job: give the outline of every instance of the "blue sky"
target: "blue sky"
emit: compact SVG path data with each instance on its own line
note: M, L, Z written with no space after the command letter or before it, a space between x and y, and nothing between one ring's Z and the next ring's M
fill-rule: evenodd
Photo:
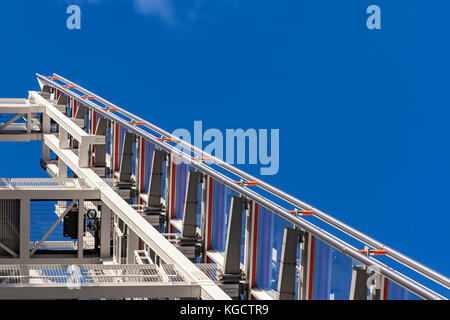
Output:
M448 76L450 71L447 15L450 9L449 1L315 0L288 1L200 0L113 0L69 1L57 0L23 1L1 1L0 8L0 32L2 36L0 92L1 97L25 97L27 90L37 90L36 72L43 74L59 73L158 125L171 131L177 128L192 129L194 120L202 120L204 128L280 128L280 170L277 175L262 177L268 182L337 217L345 222L446 275L450 274L450 256L446 253L449 240L450 210L448 205L450 173ZM19 144L3 143L0 177L46 176L39 166L39 144ZM69 4L78 4L82 11L82 30L66 29L66 9ZM382 12L382 30L366 29L366 8L373 3L379 5ZM260 172L257 166L241 166L255 175Z

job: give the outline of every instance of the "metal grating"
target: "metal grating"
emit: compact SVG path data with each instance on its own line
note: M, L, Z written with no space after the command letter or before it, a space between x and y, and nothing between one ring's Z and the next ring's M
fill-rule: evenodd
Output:
M39 248L42 250L76 250L77 248L77 241L45 241L43 242L42 242ZM33 242L30 242L30 251L36 245L37 241Z
M80 178L76 179L72 178L17 178L15 179L11 179L9 183L10 187L20 189L47 189L51 188L66 189L78 188L85 189L90 189L88 185ZM0 187L7 187L6 180L8 179L2 179L0 182Z
M154 264L150 265L61 265L51 264L53 265L0 265L0 287L17 286L30 285L28 286L39 285L77 284L81 286L91 284L110 284L115 283L138 284L186 284L184 278L176 271L172 265L164 265L162 268ZM167 278L163 273L170 274Z
M207 277L216 282L219 281L219 275L222 272L220 268L217 264L207 263L203 263L201 264L196 264L196 265Z
M27 99L21 98L0 98L0 104L27 104Z

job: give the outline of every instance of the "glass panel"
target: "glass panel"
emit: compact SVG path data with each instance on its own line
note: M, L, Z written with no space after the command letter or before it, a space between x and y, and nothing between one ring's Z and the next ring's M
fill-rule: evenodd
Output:
M182 162L176 165L176 172L175 195L175 214L176 218L181 219L183 218L184 209L186 192L187 180L189 169L189 165Z
M213 191L212 234L212 248L219 252L224 252L226 244L226 236L228 227L229 213L231 201L233 195L238 195L238 193L219 182L213 180Z
M348 300L350 292L353 265L358 264L350 258L339 251L320 240L315 237L314 270L313 295L313 300Z
M146 171L144 184L145 186L145 190L147 191L149 190L149 186L151 170L153 156L155 145L147 141L145 141L145 168L145 173Z
M111 128L108 126L111 126L111 123L108 119L107 121L107 128L106 133L107 131L106 138L106 152L110 155L112 154L111 149Z
M125 128L121 126L119 126L119 151L118 149L119 155L119 162L121 162L123 150L123 145L125 137L125 134L128 130Z
M404 288L392 281L388 280L387 283L387 299L390 300L422 300L422 298L421 298ZM386 291L386 286L385 289Z
M258 221L258 233L257 260L256 283L257 286L264 290L273 291L269 293L275 296L277 289L282 249L283 242L284 228L293 225L261 205L259 206Z
M137 153L136 148L136 143L133 143L132 146L132 157L131 162L132 166L131 170L132 174L134 174L136 177L136 157Z

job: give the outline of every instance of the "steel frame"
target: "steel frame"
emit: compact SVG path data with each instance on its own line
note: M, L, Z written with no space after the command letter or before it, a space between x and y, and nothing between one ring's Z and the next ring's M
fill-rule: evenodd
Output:
M247 227L245 241L245 261L241 268L251 295L258 298L269 297L255 285L258 224L258 207L262 205L291 223L310 236L310 240L316 237L354 259L365 265L377 265L383 276L397 283L423 298L430 299L442 299L443 297L371 257L361 253L344 241L321 229L305 219L291 214L288 210L262 196L244 185L236 184L234 180L218 172L198 159L192 160L191 155L187 155L175 148L166 140L170 140L180 145L187 147L199 156L212 159L212 163L226 169L229 172L249 181L257 181L257 186L304 210L311 210L315 216L358 240L375 248L386 250L387 255L448 288L450 283L447 278L383 245L312 207L192 146L163 130L58 75L49 78L37 75L41 88L46 88L45 95L30 91L28 100L8 104L0 102L0 112L6 111L18 114L28 110L27 131L16 135L0 134L0 140L25 141L36 139L43 141L43 161L47 163L47 171L54 176L63 177L67 176L67 167L86 182L97 194L106 207L127 226L127 232L136 244L128 243L128 262L135 261L134 252L144 246L149 247L160 259L178 266L189 280L200 285L202 298L224 299L229 298L214 282L205 278L204 274L156 230L147 223L143 217L97 174L92 166L94 158L90 156L96 145L104 145L107 138L103 135L96 135L97 115L103 115L110 124L107 130L111 131L111 149L106 156L106 169L110 168L112 175L116 176L120 169L119 156L121 148L119 144L119 131L120 125L136 135L136 174L132 176L137 192L137 208L145 204L145 140L171 155L166 156L166 191L164 203L166 226L172 226L165 232L173 232L173 226L179 228L179 223L174 218L175 175L177 167L173 161L174 157L182 160L194 167L203 174L204 183L202 190L202 223L196 231L203 246L202 261L213 260L223 269L224 256L211 249L211 233L212 179L216 180L239 193L248 200L251 209L247 210ZM89 114L89 134L82 129L80 119L70 118L64 113L65 105L57 105L64 95L67 99L73 116L77 114L76 110L86 109ZM32 113L42 113L42 132L31 133ZM309 284L303 284L300 297L312 298ZM161 139L138 127L138 122L154 132L162 135ZM50 161L50 149L58 156L58 164ZM8 198L13 195L13 191L1 191L0 198ZM68 137L77 141L78 149L73 149ZM113 113L114 109L132 121L127 121ZM51 119L57 124L58 135L51 127ZM71 91L68 87L73 88L86 95L83 96ZM103 108L90 100L95 100L106 106ZM59 80L65 83L64 87L52 80ZM24 199L30 200L29 196L25 194ZM21 220L21 226L27 222ZM102 256L109 256L105 251ZM36 192L30 191L33 197ZM137 238L140 242L136 246ZM26 206L22 210L26 211Z

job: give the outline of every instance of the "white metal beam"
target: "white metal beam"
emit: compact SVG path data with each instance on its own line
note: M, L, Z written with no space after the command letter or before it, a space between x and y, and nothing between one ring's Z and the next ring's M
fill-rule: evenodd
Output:
M82 168L78 166L78 158L72 150L59 148L59 139L55 136L47 133L44 137L44 143L75 172L79 177L84 178L88 184L99 189L101 193L101 200L116 214L148 245L167 263L173 264L183 271L186 277L190 280L200 285L201 289L201 298L206 299L228 300L231 298L211 280L174 246L142 217L110 187L91 169L87 168Z

